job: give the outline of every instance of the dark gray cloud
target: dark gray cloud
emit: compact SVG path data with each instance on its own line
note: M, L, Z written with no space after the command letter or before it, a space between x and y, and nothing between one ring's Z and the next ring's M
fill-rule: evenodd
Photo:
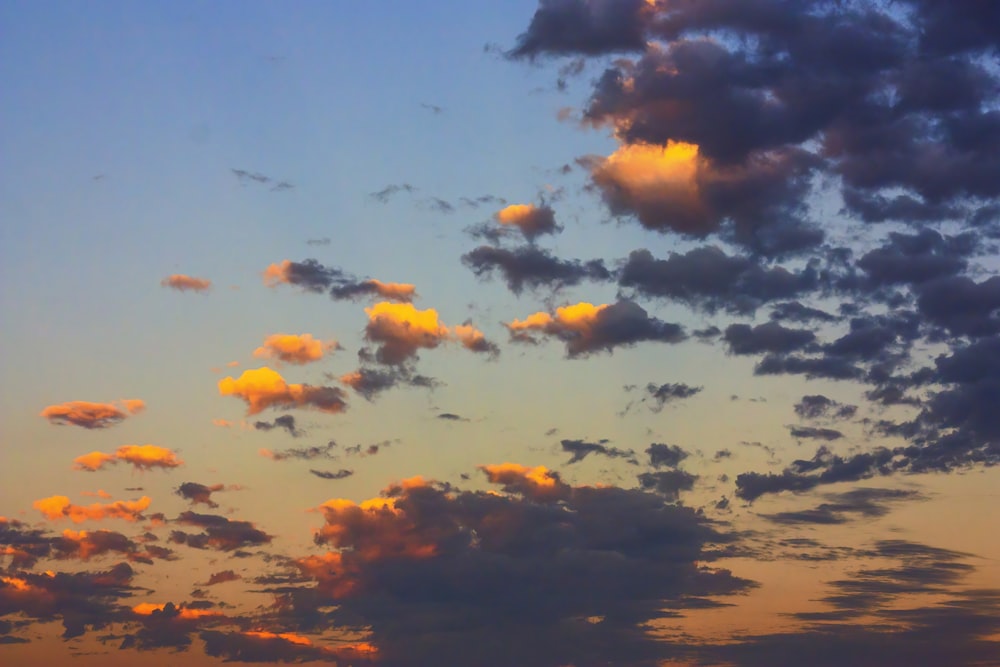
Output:
M312 460L321 458L330 459L336 459L338 446L336 442L332 440L325 445L300 448L292 448L276 452L265 450L262 452L266 457L276 461L291 460Z
M648 399L652 401L650 408L653 412L660 412L666 404L691 397L701 392L704 387L696 386L691 386L684 383L666 383L659 385L652 383L648 383L645 388L647 396L642 399L644 403Z
M842 493L825 495L826 501L810 509L761 515L773 522L781 524L840 524L861 518L875 518L887 515L893 504L906 501L919 501L927 498L916 491L901 489L867 488L858 488Z
M177 523L204 529L203 533L187 533L177 530L172 531L170 537L171 542L199 549L209 548L227 552L252 546L258 546L270 543L273 537L255 527L250 521L234 520L218 515L201 514L186 510L175 519Z
M176 489L176 494L189 501L194 505L201 503L213 508L218 507L217 503L213 501L211 497L213 493L224 490L224 485L220 484L209 486L194 482L185 482Z
M399 184L389 184L380 190L369 194L369 198L383 204L387 203L397 194L404 192L410 195L418 189L409 183L403 183Z
M676 445L670 445L662 443L652 443L645 451L649 455L649 464L655 468L665 467L675 468L685 459L689 456L688 452L682 448Z
M621 458L632 464L637 464L634 451L621 449L608 445L609 441L605 439L597 442L588 442L581 440L562 439L560 443L562 451L572 455L566 464L575 464L592 454L612 458Z
M524 288L535 289L543 288L556 289L576 285L585 280L606 281L611 279L611 274L605 267L603 261L598 259L587 261L559 259L546 250L530 245L510 249L483 245L462 256L462 262L480 278L498 272L502 275L509 289L516 294L520 294Z
M645 42L643 12L648 8L644 0L622 0L614 2L603 0L541 0L526 32L518 37L517 45L506 54L512 58L533 58L543 55L585 54L594 55L618 51L630 51L641 49Z
M752 327L746 324L732 324L724 331L723 340L728 344L730 353L738 355L746 355L764 353L787 353L804 348L815 340L815 334L809 330L787 328L776 322L769 322Z
M795 412L800 418L809 419L830 418L835 419L849 419L857 413L857 406L853 405L840 403L823 395L816 395L804 395L794 407Z
M841 431L829 428L790 425L788 427L791 437L799 439L815 439L829 441L837 440L845 437Z
M305 433L297 428L294 416L290 415L282 415L275 418L272 422L264 421L257 421L253 423L256 430L268 431L279 428L284 430L293 437L299 437Z
M619 275L619 285L632 288L644 296L676 300L695 308L711 313L721 310L739 314L750 314L768 302L791 298L814 291L819 285L819 274L812 267L796 273L779 266L768 267L749 258L738 255L728 255L718 247L706 246L691 250L684 254L673 253L666 259L656 259L649 250L643 249L631 252Z
M678 500L680 492L692 489L697 476L682 470L667 470L642 473L638 476L641 488L663 495L667 500L674 501Z
M308 471L313 475L320 478L330 480L337 480L344 479L353 475L354 471L350 469L340 469L336 471L326 471L311 469Z

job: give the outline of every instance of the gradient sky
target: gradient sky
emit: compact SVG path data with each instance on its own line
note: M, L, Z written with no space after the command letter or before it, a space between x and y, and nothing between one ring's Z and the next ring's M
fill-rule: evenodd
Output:
M512 2L330 3L0 2L0 249L0 664L213 665L229 662L462 667L1000 665L1000 469L1000 5L990 1L516 0Z

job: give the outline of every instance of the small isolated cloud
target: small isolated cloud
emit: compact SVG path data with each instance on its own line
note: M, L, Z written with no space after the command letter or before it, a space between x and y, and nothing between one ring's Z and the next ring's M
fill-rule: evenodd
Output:
M310 469L309 472L315 476L323 479L332 480L340 480L352 476L355 471L348 469L342 469L335 471L321 471L323 470Z
M185 482L176 489L175 493L193 504L203 504L213 508L218 507L217 503L213 501L211 497L214 492L222 491L225 488L223 484L216 484L210 486L194 482Z
M586 356L599 351L612 351L616 347L633 345L639 342L649 341L676 343L686 338L682 327L678 324L668 323L649 316L642 307L631 301L623 300L615 303L596 306L585 302L557 308L554 315L544 312L535 313L522 320L514 320L506 325L514 342L537 342L530 333L537 332L565 341L568 357Z
M843 433L838 430L828 428L801 426L795 426L793 425L788 427L791 436L798 439L815 439L829 441L840 439L844 437Z
M439 321L436 309L417 310L412 304L381 302L364 309L370 319L365 331L365 339L378 345L375 357L378 362L387 365L401 365L415 358L419 349L434 349L444 342L455 340L471 351L496 355L499 351L495 344L488 341L482 333L471 325L465 324L449 328Z
M581 440L562 439L560 443L562 451L571 454L571 458L567 461L567 465L578 463L591 454L612 458L622 458L633 464L637 464L633 450L624 450L608 445L609 440L603 440L596 442L588 442Z
M656 468L664 467L675 468L685 459L689 456L688 452L682 448L676 445L669 445L661 443L652 443L645 451L649 457L650 465Z
M378 202L384 204L386 203L397 194L403 192L410 194L418 190L416 187L408 183L403 183L399 184L390 184L378 191L369 194L369 197Z
M337 349L338 345L335 340L325 341L316 339L309 333L303 334L274 334L267 337L262 346L253 351L253 356L257 358L272 358L287 363L298 365L302 365L321 360L328 351Z
M107 465L111 465L123 462L131 464L138 470L151 470L155 468L168 469L180 466L184 464L171 449L150 444L144 445L124 445L120 447L113 453L105 453L96 451L77 457L74 461L74 469L92 472L102 469Z
M224 396L234 396L245 401L248 405L247 414L254 415L273 407L290 408L307 408L329 413L340 413L347 409L343 390L334 387L318 386L303 384L289 384L274 370L265 366L260 368L245 370L239 378L226 377L218 382L219 393Z
M539 236L545 234L555 234L563 229L556 223L553 209L547 205L538 206L531 204L511 204L500 210L494 215L494 219L501 225L513 227L520 231L527 240L532 241Z
M290 415L283 415L274 419L273 422L261 421L254 422L254 427L256 430L269 431L278 428L284 429L287 433L293 437L299 437L304 433L297 428L294 416Z
M182 274L172 274L161 281L161 286L170 288L179 291L208 292L211 288L212 284L210 280L206 279L193 277Z
M148 508L152 499L146 495L135 501L116 501L107 504L97 503L85 506L73 504L68 497L58 495L37 500L33 503L33 507L43 514L47 519L55 521L68 518L75 523L81 523L88 520L101 520L111 518L117 518L134 522L143 518L142 512Z
M110 427L120 423L130 416L145 410L145 403L140 399L124 399L110 403L98 403L83 401L72 401L60 404L47 406L40 412L40 416L48 419L51 423L60 425L69 424L78 426L88 429L98 429Z
M669 500L675 501L679 498L680 492L692 489L697 476L682 470L672 469L670 470L641 473L638 477L641 488L652 491L664 496Z
M704 387L696 386L691 386L684 383L668 383L657 385L653 383L648 383L645 388L647 396L642 399L642 402L646 402L651 401L650 409L654 412L659 412L669 403L691 397L701 392Z
M242 579L242 576L236 573L232 570L226 570L215 573L212 573L207 581L202 585L207 586L211 586L234 581L238 581Z
M831 418L836 419L848 419L854 416L859 408L855 405L841 403L822 395L804 395L794 407L795 412L800 418L809 419Z
M284 284L296 286L304 290L319 293L327 291L333 300L355 300L367 297L378 297L394 301L409 302L417 297L415 286L407 283L384 282L376 279L359 279L336 267L328 267L313 259L308 259L302 262L294 262L286 259L279 263L272 263L262 274L263 281L266 286L273 288Z

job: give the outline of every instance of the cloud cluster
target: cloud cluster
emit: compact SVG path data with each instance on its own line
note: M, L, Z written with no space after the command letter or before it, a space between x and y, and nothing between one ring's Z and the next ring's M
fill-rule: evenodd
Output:
M302 365L321 360L328 351L338 348L336 341L324 341L316 339L309 333L303 334L274 334L267 337L262 345L254 350L253 356L257 358L269 358L296 365Z
M449 327L441 323L435 309L418 310L410 303L380 302L364 309L370 320L365 329L365 339L376 345L375 358L379 363L389 365L402 365L414 359L420 349L433 349L445 342L456 341L470 351L496 356L499 352L498 346L486 339L484 334L470 324L465 324Z

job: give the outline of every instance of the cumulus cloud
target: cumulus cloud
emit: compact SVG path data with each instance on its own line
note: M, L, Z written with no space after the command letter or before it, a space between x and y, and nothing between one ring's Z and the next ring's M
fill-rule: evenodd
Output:
M238 397L248 404L247 415L258 414L267 408L307 408L329 413L340 413L347 409L343 390L335 387L317 386L305 384L288 384L278 372L266 366L261 368L245 370L239 378L226 377L218 382L219 395Z
M247 547L269 544L274 537L255 527L250 521L232 520L222 516L196 513L192 511L185 511L174 520L178 523L204 529L202 533L189 533L178 530L171 531L170 540L176 544L183 544L196 549L211 549L228 552Z
M520 321L516 319L506 325L514 342L536 342L531 333L536 332L564 341L569 358L583 356L602 351L612 352L615 347L628 346L647 341L674 343L684 340L686 336L681 325L665 322L650 316L642 307L631 301L619 301L613 304L595 305L585 302L556 308L555 313L537 312Z
M62 425L69 424L78 426L88 429L98 429L110 427L120 423L130 416L145 410L145 403L140 399L124 399L111 403L99 403L83 401L72 401L45 407L40 414L54 424Z
M365 329L365 339L377 345L375 356L377 362L388 365L401 365L415 358L419 349L433 349L445 342L455 340L471 351L484 353L495 356L498 352L497 346L487 340L481 332L468 323L450 328L441 323L436 309L417 310L412 304L381 302L364 309L370 320Z
M611 279L611 273L606 269L602 260L596 259L585 262L559 259L546 250L529 245L512 249L483 245L462 256L462 262L479 277L487 276L499 271L511 292L519 295L525 287L532 289L546 288L555 289L576 285L585 280L605 281Z
M259 358L272 358L287 363L298 365L302 365L321 360L327 352L338 348L336 341L323 341L315 338L309 333L304 334L274 334L266 337L263 345L254 350L253 356Z
M272 288L284 284L296 286L304 290L319 293L327 291L334 300L355 300L366 297L376 297L401 302L410 302L417 296L415 286L411 284L379 281L375 279L359 279L336 267L328 267L313 259L308 259L302 262L295 262L287 260L269 265L262 275L264 284Z
M212 284L210 280L206 279L193 277L181 274L173 274L161 280L161 286L170 288L179 291L208 292L211 288Z

